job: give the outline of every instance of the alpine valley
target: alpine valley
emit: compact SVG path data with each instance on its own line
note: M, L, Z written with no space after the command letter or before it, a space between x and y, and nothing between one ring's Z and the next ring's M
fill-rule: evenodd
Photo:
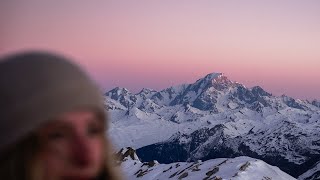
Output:
M128 89L118 87L105 93L105 105L112 121L108 132L117 149L128 147L136 149L137 154L142 162L151 162L155 160L161 164L171 164L184 161L184 166L188 166L188 163L202 161L217 165L221 161L230 159L241 164L249 161L253 164L257 162L268 168L276 166L289 175L298 179L312 180L320 178L320 101L311 101L295 99L285 95L275 96L258 86L248 88L241 84L230 80L221 73L211 73L192 84L185 84L168 88L160 91L149 89L143 89L138 93L131 93ZM249 179L255 179L254 176L245 176ZM256 165L254 171L259 171ZM273 174L272 179L278 179ZM204 169L210 165L203 165ZM230 167L235 166L230 163ZM169 167L174 165L166 165Z

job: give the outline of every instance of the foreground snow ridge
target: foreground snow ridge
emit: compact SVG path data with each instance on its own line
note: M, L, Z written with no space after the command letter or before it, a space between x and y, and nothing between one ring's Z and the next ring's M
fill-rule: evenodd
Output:
M244 156L233 158L220 158L206 161L188 162L179 162L168 164L160 164L156 161L145 162L141 162L133 149L129 147L121 149L118 153L118 158L119 156L122 170L128 180L132 180L136 179L143 180L166 180L170 179L174 180L178 180L182 179L187 180L232 180L294 180L295 178L285 173L278 168L270 165L260 160Z

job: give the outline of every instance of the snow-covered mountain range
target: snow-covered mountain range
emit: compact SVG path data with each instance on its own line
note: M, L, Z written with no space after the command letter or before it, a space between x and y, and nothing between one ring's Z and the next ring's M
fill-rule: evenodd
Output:
M124 88L117 88L105 93L106 107L112 120L109 133L118 149L129 146L136 148L139 156L143 161L157 160L161 163L171 163L181 161L209 160L215 158L233 158L239 156L248 156L262 160L282 170L295 177L316 179L313 175L319 174L320 170L317 164L320 160L320 102L315 100L311 102L306 100L299 100L284 95L277 97L265 91L259 86L248 88L241 84L230 80L221 73L211 73L192 84L185 84L158 91L150 89L144 89L135 94Z
M248 179L257 180L294 180L295 178L285 173L278 168L274 166L269 165L263 161L244 156L233 158L222 158L201 162L203 161L189 162L177 162L169 164L160 164L157 161L141 162L134 149L128 147L120 150L117 154L122 171L126 178L132 180L136 179L143 180L165 180L169 179L178 180L184 179L185 180L220 180L224 179L233 180L250 180Z

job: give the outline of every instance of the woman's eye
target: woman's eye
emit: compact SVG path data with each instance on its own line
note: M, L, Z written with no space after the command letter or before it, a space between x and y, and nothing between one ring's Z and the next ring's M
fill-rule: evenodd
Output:
M53 132L48 134L48 138L51 140L56 140L61 139L65 137L65 133L61 132Z
M103 130L102 129L101 127L97 127L93 126L95 127L89 127L88 130L88 135L101 135Z

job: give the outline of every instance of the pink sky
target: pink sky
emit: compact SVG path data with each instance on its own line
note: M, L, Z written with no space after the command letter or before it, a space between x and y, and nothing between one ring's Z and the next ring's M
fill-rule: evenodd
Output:
M0 55L19 50L34 49L43 49L55 51L72 57L86 69L105 91L117 86L125 87L135 92L144 87L152 88L158 90L174 85L193 82L209 73L216 72L222 72L232 80L240 82L249 87L257 85L276 95L286 94L301 99L320 99L320 10L320 1L315 0L303 1L298 0L240 1L171 1L167 0L159 1L123 1L119 0L109 1L56 1L34 0L29 1L19 0L0 2Z

